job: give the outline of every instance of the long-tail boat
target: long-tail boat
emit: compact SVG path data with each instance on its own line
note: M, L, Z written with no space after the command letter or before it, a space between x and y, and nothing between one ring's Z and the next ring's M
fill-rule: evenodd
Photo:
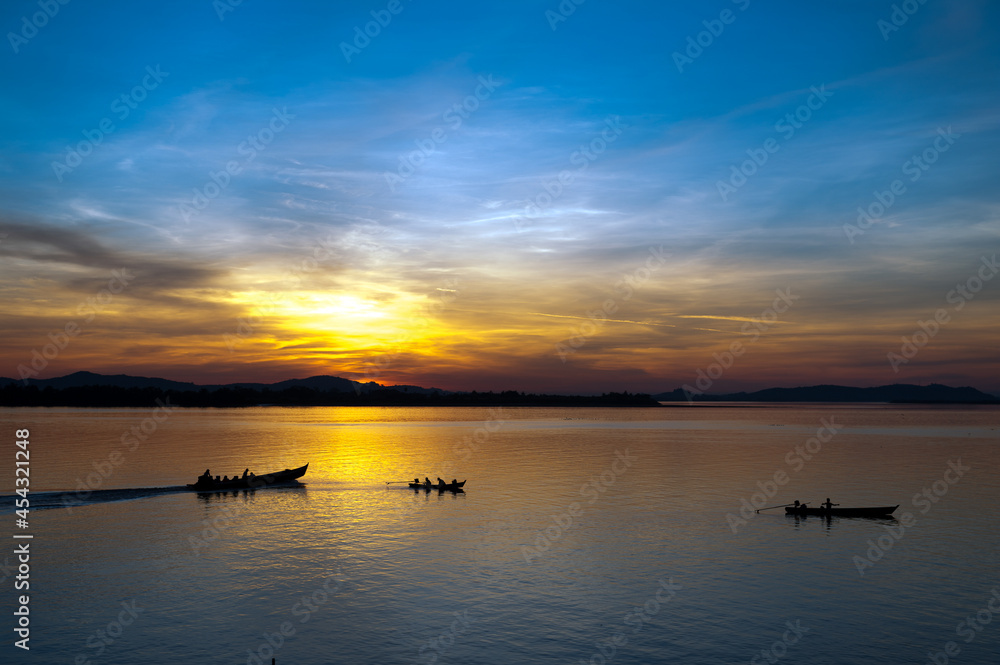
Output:
M294 482L305 474L309 463L296 469L287 469L262 475L249 474L242 477L235 477L225 480L217 480L209 476L199 476L195 484L186 484L187 489L199 491L220 491L236 489L253 489Z
M890 517L893 512L899 507L897 506L848 508L832 507L831 508L821 507L791 506L785 507L786 514L790 515L805 516L853 517L867 517L871 518L884 517Z
M430 490L447 491L457 491L462 490L467 480L460 481L462 482L448 483L438 483L434 484L426 483L409 483L409 487L416 490L422 489L430 491Z

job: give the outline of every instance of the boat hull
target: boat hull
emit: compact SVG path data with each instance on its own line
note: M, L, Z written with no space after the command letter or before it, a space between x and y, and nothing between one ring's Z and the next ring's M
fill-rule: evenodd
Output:
M785 509L787 515L806 516L843 517L890 517L893 512L899 507L897 506L850 508L844 508L834 507L829 509L814 507L803 508L787 507Z
M428 491L434 490L441 491L463 491L462 489L466 482L464 479L463 481L451 484L432 484L430 485L422 483L409 483L409 487L412 489L418 490L422 489Z
M225 481L217 481L213 480L206 482L200 479L197 483L185 485L188 489L199 491L220 491L246 489L258 489L264 487L295 482L306 473L308 463L302 467L243 478L237 478Z

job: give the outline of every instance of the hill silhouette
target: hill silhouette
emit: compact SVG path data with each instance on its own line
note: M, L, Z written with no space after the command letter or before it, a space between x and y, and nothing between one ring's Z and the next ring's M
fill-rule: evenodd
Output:
M322 375L267 384L247 382L202 385L159 378L124 375L109 375L80 371L62 377L24 380L0 378L0 406L148 406L159 398L177 406L206 407L233 407L271 405L294 406L573 406L661 406L660 402L671 403L751 402L762 403L825 402L975 404L1000 404L1000 399L971 387L956 388L938 384L927 385L897 384L866 388L831 385L763 389L759 391L724 394L687 394L681 389L654 395L625 393L608 393L598 396L528 394L515 391L493 392L455 392L409 385L384 386L375 382L363 383L335 376Z
M178 407L243 407L267 405L284 406L625 406L661 407L648 394L610 393L598 396L580 396L529 394L515 391L493 392L452 392L416 386L384 386L375 382L361 383L333 376L317 376L268 384L256 383L237 383L221 385L200 385L157 378L77 372L66 376L51 379L22 381L0 377L0 406L148 407L158 401Z
M435 388L424 388L406 385L389 387L373 382L364 383L328 375L319 375L301 379L292 379L270 384L263 383L243 382L224 384L196 384L192 382L182 382L159 378L135 376L121 374L105 375L87 371L79 371L65 376L48 379L28 379L23 381L16 379L0 377L0 387L13 383L19 383L26 386L35 386L41 389L49 387L60 389L90 386L110 386L124 388L157 388L162 390L187 391L205 390L212 392L226 388L234 389L241 388L256 390L282 390L301 387L315 390L365 393L375 390L395 389L405 392L427 393L448 392Z

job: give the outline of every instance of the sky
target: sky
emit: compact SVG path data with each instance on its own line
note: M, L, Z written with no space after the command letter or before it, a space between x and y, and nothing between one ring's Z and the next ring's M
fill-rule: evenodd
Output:
M271 381L322 375L461 390L515 390L566 393L697 391L713 393L827 383L862 386L934 382L1000 392L1000 280L995 259L1000 241L1000 7L985 0L823 3L738 1L672 2L533 1L513 2L184 0L162 3L10 0L0 10L0 120L0 377L49 378L83 370L200 382Z

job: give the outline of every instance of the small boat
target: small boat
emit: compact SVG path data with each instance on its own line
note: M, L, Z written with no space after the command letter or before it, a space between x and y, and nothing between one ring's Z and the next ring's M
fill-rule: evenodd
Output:
M785 509L787 515L805 516L846 517L866 517L870 518L889 517L899 507L897 506L847 508L833 507L828 509L824 507L787 506Z
M292 483L305 474L309 464L295 469L287 469L262 475L251 474L244 477L236 477L226 480L217 480L200 476L195 484L186 484L187 489L201 491L220 491L237 489L255 489L275 485Z
M443 491L461 491L467 480L462 480L464 481L453 483L440 483L436 484L422 483L409 483L409 487L416 490L423 489L428 491L432 490Z

